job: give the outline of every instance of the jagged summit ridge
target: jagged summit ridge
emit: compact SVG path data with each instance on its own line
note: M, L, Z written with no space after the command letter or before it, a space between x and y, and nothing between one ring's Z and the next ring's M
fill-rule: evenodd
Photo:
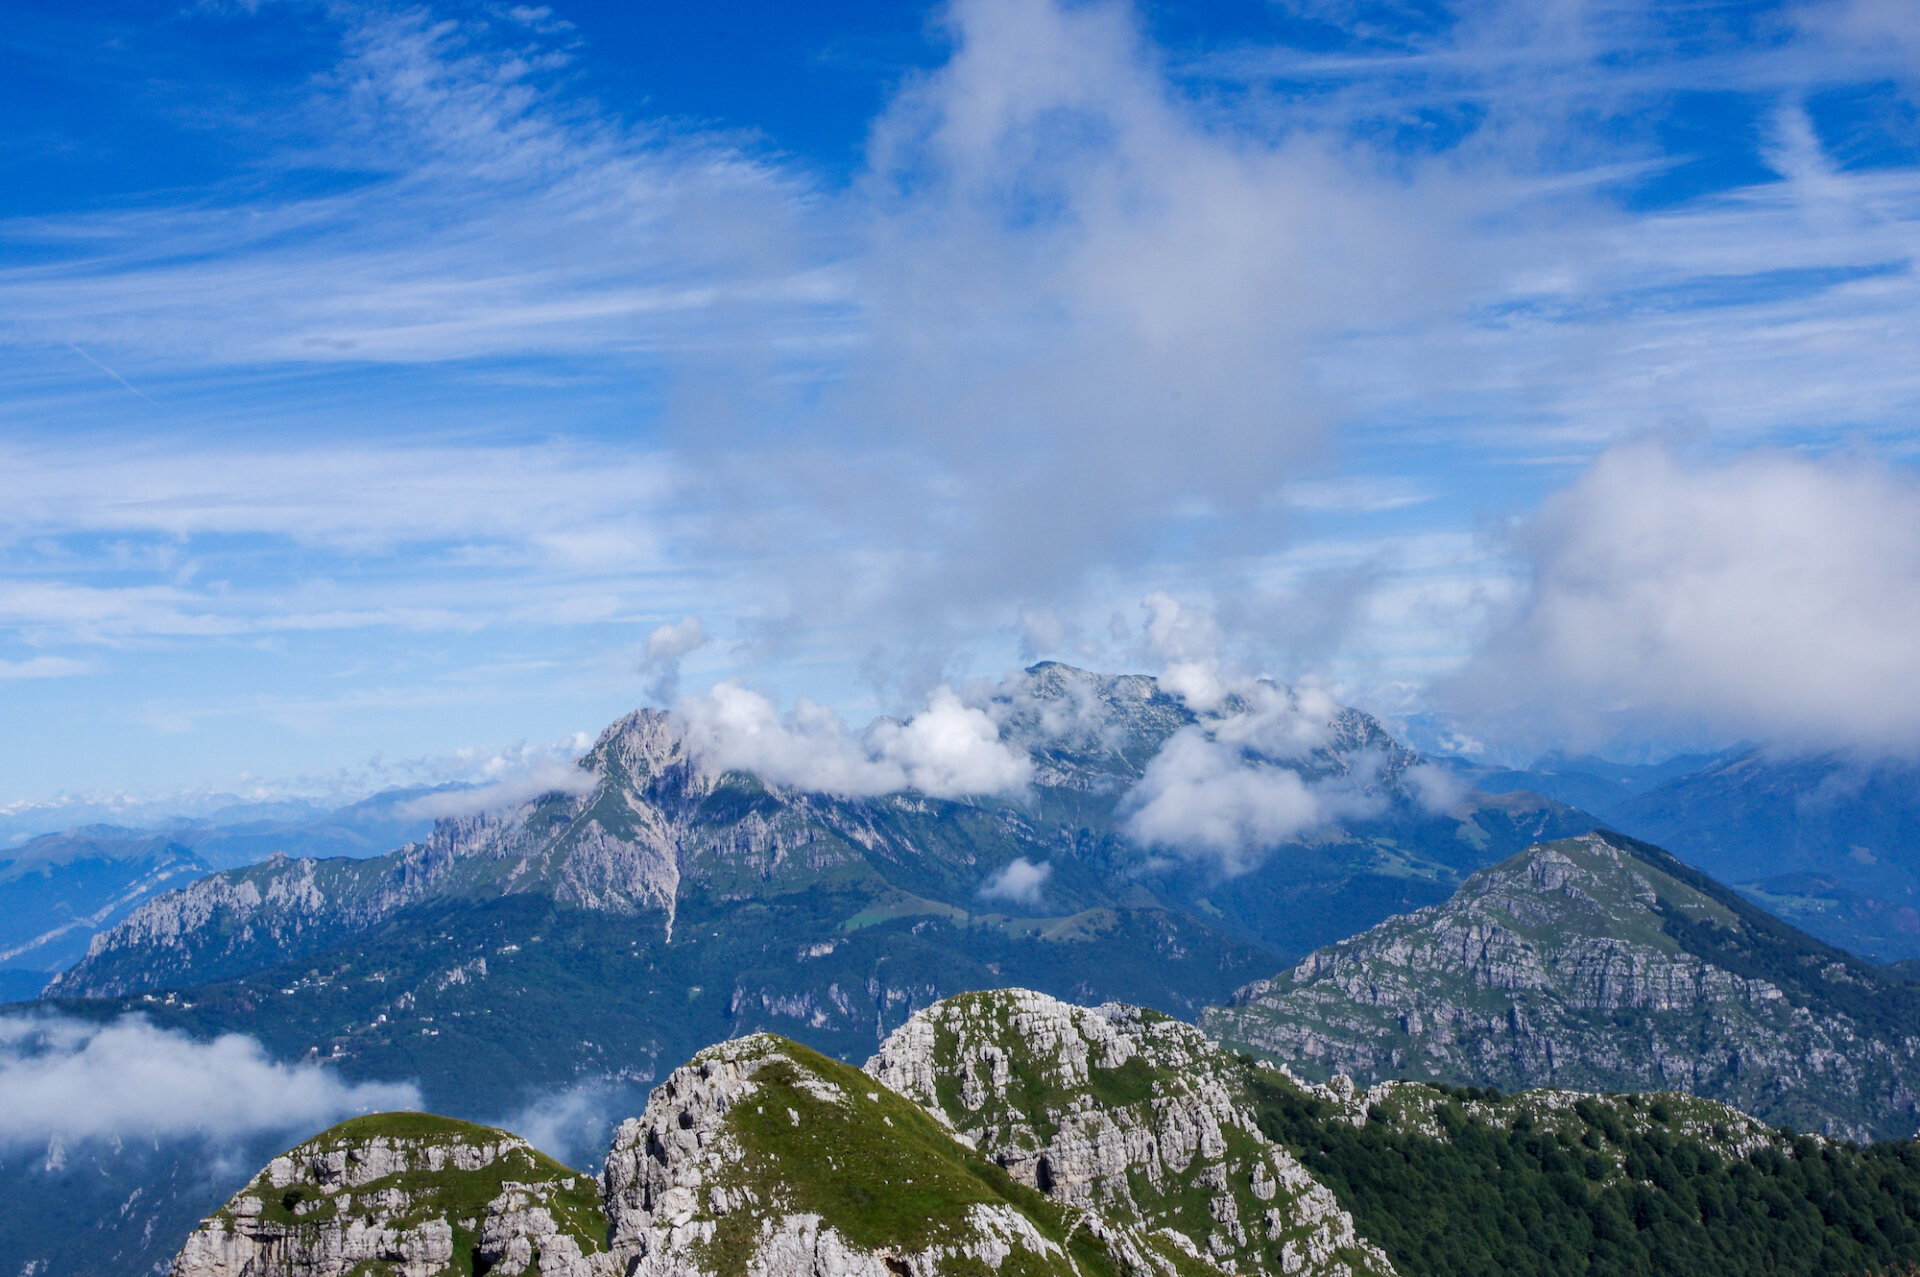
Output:
M1912 1142L1863 1148L1767 1127L1715 1101L1675 1094L1599 1096L1543 1089L1515 1095L1410 1082L1316 1086L1208 1043L1193 1027L1125 1005L1079 1007L1019 989L956 997L924 1009L886 1040L863 1072L766 1033L707 1047L655 1088L640 1116L621 1125L597 1183L539 1157L507 1133L412 1113L354 1119L278 1158L187 1242L174 1277L534 1277L1355 1277L1362 1273L1439 1277L1465 1272L1899 1272L1920 1263L1920 1156Z
M46 997L113 996L228 977L266 963L334 945L421 906L537 894L569 908L648 919L667 941L689 892L729 901L804 888L822 878L854 876L967 908L990 873L1016 857L1058 863L1098 851L1098 862L1072 880L1081 907L1142 902L1138 878L1116 872L1130 857L1116 827L1116 805L1169 738L1199 721L1182 702L1145 676L1106 676L1044 663L1009 684L987 707L1006 742L1035 760L1029 794L976 800L930 798L912 791L863 797L810 792L716 766L696 749L681 721L657 710L640 709L609 725L577 764L591 785L582 792L554 791L499 811L441 819L426 840L368 860L274 859L210 877L149 901L117 927L94 937L85 959L50 984ZM1385 795L1415 759L1359 711L1334 706L1322 741L1285 763L1311 778L1342 778ZM1253 711L1232 696L1214 715L1224 721Z
M1264 1138L1236 1076L1245 1066L1206 1044L1191 1027L1123 1005L1078 1009L1024 989L957 999L922 1012L891 1036L864 1072L767 1033L710 1046L655 1087L643 1114L620 1125L596 1186L501 1131L409 1113L354 1119L279 1157L189 1238L173 1268L176 1277L432 1277L468 1271L547 1277L925 1277L1009 1273L1029 1277L1226 1277L1232 1273L1343 1277L1394 1273L1385 1256L1355 1235L1351 1219L1294 1159ZM972 1108L949 1104L953 1087L972 1097Z
M1233 1060L1193 1027L1137 1007L1116 1004L1084 1009L1027 989L953 997L921 1012L893 1034L866 1066L867 1072L920 1103L971 1145L988 1151L1014 1178L1067 1204L1178 1242L1193 1255L1229 1271L1315 1272L1388 1274L1394 1270L1385 1255L1356 1235L1352 1219L1294 1157L1262 1135Z

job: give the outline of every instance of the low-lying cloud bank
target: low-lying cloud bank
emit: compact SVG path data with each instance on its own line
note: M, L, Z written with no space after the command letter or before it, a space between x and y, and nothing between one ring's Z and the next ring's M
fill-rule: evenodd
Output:
M430 794L406 803L401 810L405 815L439 820L471 815L512 807L549 793L581 795L591 792L598 782L598 775L575 764L554 759L535 762L525 770L475 788Z
M695 753L711 768L754 772L773 784L849 796L869 796L912 789L940 799L1018 793L1031 779L1032 763L1024 753L1001 742L998 725L982 710L965 704L951 688L940 686L930 695L927 707L903 723L882 717L855 736L835 713L803 697L784 716L769 696L729 681L700 696L683 698L675 709Z
M1035 863L1022 857L1017 858L988 878L979 891L979 897L983 900L1030 906L1035 906L1042 902L1045 885L1052 875L1053 869L1051 862Z
M1320 688L1289 689L1264 680L1227 679L1211 652L1185 645L1161 682L1203 717L1170 737L1125 799L1125 832L1141 846L1212 864L1229 875L1252 870L1273 847L1343 815L1361 814L1358 792L1348 780L1312 782L1287 766L1330 744L1339 704ZM1164 606L1155 613L1158 622L1173 614Z
M55 1015L0 1016L0 1145L43 1144L55 1139L179 1137L197 1135L228 1139L268 1131L312 1132L356 1113L419 1108L419 1089L408 1083L348 1083L321 1065L275 1063L255 1039L234 1033L204 1042L157 1027L141 1016L126 1016L105 1025Z
M1725 736L1750 735L1784 742L1906 752L1920 749L1920 480L1910 468L1878 465L1852 458L1815 459L1779 452L1755 453L1719 466L1689 467L1659 445L1638 444L1603 455L1579 480L1547 501L1517 539L1532 582L1523 602L1451 690L1463 708L1553 733L1578 712L1652 724L1695 723Z
M619 1123L627 1118L637 1116L645 1109L653 1084L649 1081L595 1077L535 1097L519 1109L491 1124L519 1135L536 1148L568 1166L585 1169L596 1168L603 1161Z

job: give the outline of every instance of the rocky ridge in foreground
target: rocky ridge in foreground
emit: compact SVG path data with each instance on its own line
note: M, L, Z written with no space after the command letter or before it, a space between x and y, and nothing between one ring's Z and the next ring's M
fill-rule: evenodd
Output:
M1243 1066L1208 1046L1193 1028L1133 1007L1075 1008L1026 990L972 996L916 1015L862 1072L768 1033L709 1047L656 1087L643 1115L620 1126L592 1203L579 1191L584 1181L501 1132L410 1114L356 1119L279 1158L191 1237L175 1263L174 1277L327 1277L470 1272L576 1277L757 1273L772 1277L889 1277L950 1273L1225 1275L1251 1273L1391 1277L1393 1264L1356 1235L1352 1220L1291 1156L1266 1138L1233 1075ZM954 1025L993 1026L991 1038L970 1031L958 1055L946 1049ZM885 1078L917 1091L927 1080L948 1108L897 1091ZM971 1071L955 1093L945 1083L954 1070Z
M1096 1008L1076 1007L1024 990L953 997L929 1008L890 1037L866 1070L927 1109L970 1145L986 1150L1015 1178L1071 1206L1142 1229L1189 1238L1209 1261L1232 1271L1392 1271L1388 1258L1356 1235L1352 1219L1290 1153L1262 1134L1240 1064L1191 1026L1145 1009L1112 1004Z
M255 1274L309 1274L313 1277L374 1273L419 1277L450 1272L579 1277L616 1272L605 1265L605 1229L592 1179L568 1170L508 1132L426 1114L393 1113L350 1119L277 1157L189 1238L173 1265L175 1277L238 1277Z
M548 1161L505 1132L409 1113L354 1119L278 1158L186 1242L173 1277L922 1277L1452 1277L1479 1272L1565 1277L1645 1273L1878 1274L1920 1266L1920 1145L1902 1140L1862 1148L1772 1129L1715 1101L1673 1094L1596 1096L1553 1090L1516 1095L1411 1082L1315 1085L1207 1042L1193 1027L1129 1006L1076 1007L1021 989L954 997L914 1015L860 1071L768 1033L718 1044L673 1072L617 1134L597 1183Z

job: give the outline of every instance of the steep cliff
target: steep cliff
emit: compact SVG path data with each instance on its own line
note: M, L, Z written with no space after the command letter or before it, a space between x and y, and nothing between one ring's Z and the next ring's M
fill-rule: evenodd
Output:
M280 1157L187 1241L174 1277L451 1277L482 1272L550 1277L1361 1277L1457 1277L1461 1274L1862 1274L1911 1270L1920 1259L1920 1147L1908 1140L1862 1148L1772 1129L1712 1100L1671 1094L1615 1097L1542 1090L1511 1096L1411 1082L1315 1085L1211 1045L1190 1027L1132 1006L1074 1007L1022 989L958 997L919 1011L860 1071L764 1033L707 1048L655 1088L642 1114L619 1127L596 1187L501 1132L409 1114L356 1119Z
M1008 1271L1066 1276L1077 1271L1075 1251L1099 1272L1113 1270L1108 1244L1038 1193L1025 1190L907 1101L860 1072L769 1034L710 1047L657 1088L644 1114L619 1128L602 1177L611 1251L634 1277L670 1277L749 1272L785 1277Z
M1598 1091L1675 1090L1716 1098L1770 1121L1851 1137L1911 1135L1920 1109L1920 998L1915 989L1796 931L1654 848L1616 835L1599 834L1539 846L1471 878L1448 903L1395 919L1307 957L1289 972L1246 987L1230 1006L1206 1012L1205 1029L1231 1046L1258 1051L1314 1078L1345 1074L1364 1081L1410 1076L1508 1088L1551 1086Z
M307 1277L435 1277L439 1274L484 1272L504 1277L610 1277L618 1271L605 1256L605 1227L592 1180L559 1165L507 1132L422 1114L397 1113L352 1119L275 1158L239 1193L189 1237L174 1263L171 1277L264 1277L289 1273Z
M1240 1065L1189 1025L1128 1005L1077 1008L1028 990L957 996L921 1012L887 1040L866 1071L914 1099L1022 1182L1066 1203L1153 1234L1178 1235L1192 1252L1229 1271L1390 1273L1387 1258L1355 1235L1352 1220L1292 1156L1261 1134Z
M1044 664L991 704L1004 743L1032 759L1034 784L1016 798L939 799L912 790L863 798L808 792L706 765L673 719L645 710L611 725L580 763L587 793L550 793L499 813L442 821L426 841L368 860L273 859L149 901L48 989L50 999L114 1000L198 1033L243 1029L286 1056L328 1059L353 1076L419 1076L431 1104L464 1112L506 1111L532 1086L583 1073L650 1079L703 1044L760 1030L780 1032L844 1059L862 1059L916 1008L963 989L1022 984L1085 1003L1121 999L1189 1017L1293 954L1302 926L1320 934L1352 914L1372 923L1413 893L1433 899L1465 870L1576 814L1503 799L1462 814L1437 815L1419 803L1406 777L1418 761L1363 713L1320 706L1305 745L1266 762L1328 787L1347 820L1235 877L1142 848L1123 835L1126 796L1169 739L1200 720L1150 678L1100 676ZM1038 876L1023 893L987 890L1017 860ZM1234 702L1209 721L1221 732L1256 722L1255 708ZM536 1038L557 1044L537 1059L525 1046Z

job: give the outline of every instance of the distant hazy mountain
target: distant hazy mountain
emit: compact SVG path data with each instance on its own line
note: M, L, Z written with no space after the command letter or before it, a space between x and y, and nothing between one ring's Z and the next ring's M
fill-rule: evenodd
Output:
M0 850L0 1002L36 997L52 976L82 958L94 934L121 921L146 899L216 870L251 864L278 852L299 856L366 857L384 853L428 834L432 820L412 814L410 805L433 789L390 790L335 810L300 801L226 805L209 818L165 818L148 829L100 823L42 835Z
M1823 938L1880 961L1920 957L1920 788L1920 765L1904 759L1867 759L1836 753L1800 757L1751 749L1631 797L1606 815L1623 831L1654 841Z
M1749 752L1749 746L1723 753L1679 755L1656 764L1619 763L1593 756L1546 755L1524 768L1490 768L1462 765L1461 771L1477 789L1494 794L1527 791L1550 797L1610 820L1622 805L1642 794L1701 771L1717 763Z
M1472 877L1448 903L1389 921L1307 957L1289 971L1243 990L1229 1007L1208 1011L1203 1025L1225 1041L1268 1055L1311 1077L1346 1073L1361 1083L1405 1076L1509 1089L1548 1086L1600 1091L1680 1090L1722 1100L1768 1121L1859 1138L1913 1135L1920 1110L1920 989L1800 932L1654 847L1618 835L1596 834L1537 847Z
M1290 956L1405 908L1444 898L1464 875L1535 840L1588 829L1592 818L1537 797L1466 800L1437 815L1409 787L1413 757L1362 713L1337 709L1319 746L1285 764L1316 783L1337 783L1359 817L1275 849L1256 870L1236 876L1139 849L1121 831L1124 799L1163 745L1195 716L1148 677L1104 677L1049 664L1035 668L1000 708L1005 732L1035 759L1031 792L1014 799L946 800L911 791L859 799L804 792L702 765L671 718L643 710L610 727L580 764L597 779L589 794L550 794L500 813L441 821L426 840L369 860L273 858L156 899L109 933L48 993L55 998L124 999L167 988L181 994L154 1013L203 1030L242 1026L290 1057L319 1053L357 1076L417 1076L439 1103L501 1111L530 1085L683 1057L706 1041L770 1027L847 1058L867 1049L915 1008L958 990L1020 983L1079 1000L1119 997L1187 1016ZM1022 897L989 898L982 890L1017 861L1048 867L1043 886Z
M1826 941L1881 963L1920 957L1920 766L1908 760L1831 753L1808 755L1744 746L1720 754L1680 756L1657 765L1618 764L1590 757L1545 757L1526 769L1492 769L1460 765L1461 775L1485 792L1531 791L1580 807L1625 833L1654 842Z
M465 788L461 785L387 790L342 807L328 808L301 803L228 808L206 818L164 820L154 828L191 849L216 870L254 864L276 852L299 857L366 857L379 855L426 836L432 826L432 818L416 814L412 807L424 796Z
M162 836L103 825L39 837L0 856L0 1001L36 997L54 974L81 958L95 933L120 922L151 896L207 874L209 865L184 845Z

